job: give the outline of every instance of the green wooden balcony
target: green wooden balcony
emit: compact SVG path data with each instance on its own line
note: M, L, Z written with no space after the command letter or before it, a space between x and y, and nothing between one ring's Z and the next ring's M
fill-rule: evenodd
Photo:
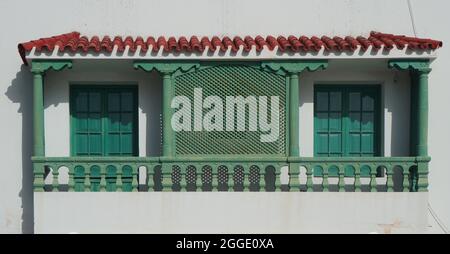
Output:
M93 192L106 191L113 192L126 191L133 192L142 191L146 192L159 191L195 191L200 192L223 191L227 192L238 191L255 191L260 192L283 191L298 192L302 191L315 192L329 192L333 191L346 192L420 192L427 191L428 183L428 167L429 157L353 157L349 158L311 157L282 157L278 158L264 157L225 157L219 158L180 158L150 157L67 157L63 158L41 157L33 157L34 175L34 190L38 192L42 191L55 192L60 191Z
M304 72L324 69L329 65L327 60L313 61L272 61L219 64L205 61L185 62L135 61L133 67L147 72L158 71L162 79L162 157L106 157L112 155L137 155L136 126L125 120L119 130L119 135L128 135L129 144L124 151L110 148L86 154L86 142L77 150L72 140L72 154L83 155L98 155L98 157L77 157L53 158L45 156L44 103L43 99L44 75L50 69L57 71L72 67L72 61L32 61L32 70L34 77L33 115L34 131L33 163L35 191L112 191L256 191L265 192L274 191L307 192L354 191L420 192L427 191L428 179L428 88L429 61L420 59L394 60L388 61L388 67L410 72L411 94L410 157L381 157L380 146L373 140L381 140L381 122L376 101L380 101L377 91L365 88L358 91L343 87L339 91L323 87L320 94L316 93L315 110L317 128L314 135L324 139L315 146L317 156L338 156L335 148L340 147L339 156L372 156L368 157L300 157L299 118L300 99L299 94L299 76ZM176 91L191 91L198 84L199 75L206 80L212 79L217 82L203 82L214 91L222 91L223 95L233 94L237 91L243 92L241 83L225 77L238 77L243 80L249 77L258 77L258 86L246 86L249 90L243 95L275 93L283 103L278 109L281 118L279 129L281 138L276 142L261 143L258 135L242 136L240 131L227 132L227 135L199 135L181 132L176 133L171 124L173 113L171 100L177 95ZM107 129L114 129L114 121L107 122L115 114L132 115L133 110L101 107L88 112L82 104L72 117L89 113L101 114L105 120ZM350 138L349 132L361 138L363 134L371 139L364 145L355 138L355 143L359 148L353 151L342 149L341 142L327 142L333 138L329 134L336 131ZM82 135L110 135L108 131L99 128L87 133L84 127L74 132ZM363 105L358 94L358 99L350 100L351 95L356 93L364 96L374 102ZM338 115L344 124L332 124ZM234 157L230 155L210 157L214 154L240 154ZM108 96L107 92L101 89L99 98ZM331 97L340 99L331 106ZM265 157L252 157L252 154L265 154ZM354 103L342 103L343 98ZM99 117L92 117L93 122Z

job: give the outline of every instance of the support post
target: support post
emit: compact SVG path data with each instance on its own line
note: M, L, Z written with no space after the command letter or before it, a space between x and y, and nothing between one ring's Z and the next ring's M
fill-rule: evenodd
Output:
M47 70L52 69L56 71L60 71L66 67L71 68L73 64L69 61L32 61L31 66L31 72L33 75L33 157L45 157L45 140L44 117L44 75ZM44 191L45 183L45 169L47 165L43 163L33 163L33 184L35 193ZM55 171L54 177L58 176L56 167L54 173ZM58 179L55 179L54 183L58 183ZM54 188L54 192L58 189ZM70 173L69 176L73 176ZM70 182L73 179L69 179Z
M40 70L33 70L33 120L34 133L33 156L45 156L45 147L44 142L45 138L44 129L44 115L43 80L43 76L44 72Z
M428 156L428 75L432 69L429 68L418 69L417 72L418 86L416 120L417 118L417 134L416 155L423 158ZM417 186L417 191L422 192L426 192L428 188L428 177L429 171L427 162L425 163L419 162L417 169L418 173Z
M162 110L163 132L162 138L163 140L163 156L170 157L174 157L173 148L174 132L171 126L171 120L172 114L171 101L173 97L173 88L172 81L170 73L166 72L162 73L163 77L163 87Z
M416 156L428 156L428 143L427 145L428 139L428 75L432 69L429 68L417 70L418 83L417 108L416 114L417 114L417 135Z
M417 164L412 172L407 171L413 180L411 190L413 191L426 192L428 187L428 163L430 159L428 156L428 75L431 71L429 64L429 60L393 60L388 63L389 68L395 68L399 70L409 70L411 74L411 110L415 112L411 113L410 130L415 133L410 134L412 144L411 149L412 155L416 157L416 162Z
M33 61L31 64L31 71L33 74L33 119L34 135L33 156L45 156L45 144L44 115L44 75L50 68L56 71L60 71L67 67L72 68L72 61Z
M294 157L299 156L299 82L298 73L291 73L289 79L290 77L289 87L290 85L289 94L290 92L289 105L290 118L289 121L290 125L289 130L289 138L290 136L289 145L289 156Z
M417 99L417 101L411 104L414 111L412 115L416 118L411 120L411 125L416 125L410 129L415 132L410 136L415 137L414 143L415 147L413 151L415 156L428 156L427 142L428 140L428 75L431 71L429 64L429 60L391 60L388 64L389 68L395 68L399 70L409 70L411 74L411 100Z
M299 79L298 77L299 73L293 72L287 77L289 80L289 144L289 157L299 157ZM300 191L299 177L300 171L299 164L295 163L289 163L289 191Z

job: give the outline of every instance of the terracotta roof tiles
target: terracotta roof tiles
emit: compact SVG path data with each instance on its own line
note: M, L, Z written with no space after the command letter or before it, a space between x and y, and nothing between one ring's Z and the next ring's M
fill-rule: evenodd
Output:
M359 47L363 50L367 50L371 45L373 50L390 50L396 48L401 50L406 47L411 50L424 50L428 49L435 50L443 45L442 41L375 32L371 32L368 38L359 36L355 38L350 36L342 37L336 36L332 38L325 36L320 37L314 36L311 37L290 35L286 37L282 36L275 37L271 36L264 37L260 36L253 37L249 36L242 37L236 36L232 38L227 36L220 38L218 36L197 38L197 36L186 37L182 36L178 38L172 37L166 38L162 36L156 39L150 36L145 39L140 36L134 38L129 36L124 39L120 36L115 36L113 40L108 36L101 37L93 36L89 38L86 36L82 36L77 32L72 32L47 38L43 38L19 44L18 49L21 56L25 63L25 54L35 48L37 52L44 51L53 51L57 45L60 52L86 52L90 51L99 52L112 52L115 46L119 52L123 52L128 45L130 52L135 52L140 45L141 52L145 53L151 48L153 52L158 52L161 48L166 52L202 52L208 48L211 51L219 50L224 52L229 48L234 52L238 51L241 46L246 53L255 47L257 51L261 51L265 47L272 51L276 48L281 51L293 51L316 52L322 49L339 52L346 51L355 51Z

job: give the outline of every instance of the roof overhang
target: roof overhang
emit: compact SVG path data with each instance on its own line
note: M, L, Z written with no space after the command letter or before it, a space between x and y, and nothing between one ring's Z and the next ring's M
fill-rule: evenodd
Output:
M264 49L258 52L255 48L245 53L242 47L236 52L232 52L230 48L224 52L218 50L212 51L206 50L202 53L181 52L175 53L171 52L167 53L160 49L156 52L152 51L147 51L146 53L142 53L139 47L135 52L131 52L128 47L122 52L119 53L116 46L111 53L101 53L95 52L79 53L71 53L65 52L61 53L57 47L51 52L38 52L34 49L25 55L25 59L29 62L33 60L115 60L123 59L126 60L219 60L258 60L281 59L303 59L307 60L312 59L433 59L438 56L436 50L423 50L419 52L406 49L401 50L397 49L393 49L389 51L377 50L362 50L358 49L352 52L328 52L324 49L317 52L290 52L288 53L277 50L272 50Z
M150 60L236 60L243 61L250 60L303 59L307 60L314 59L427 59L434 60L437 56L437 49L442 47L442 42L430 39L425 39L372 32L368 38L360 36L355 38L350 36L330 38L326 36L319 38L314 36L310 38L304 36L298 37L292 36L286 37L280 36L276 38L268 35L265 39L261 36L253 37L247 36L243 39L237 36L232 39L228 37L204 37L200 40L195 35L188 39L182 36L178 38L170 37L167 41L164 37L160 37L156 40L149 36L145 42L142 37L133 38L129 36L124 40L118 35L112 41L108 35L101 40L96 35L89 39L85 36L80 37L78 32L71 33L19 44L19 52L25 64L35 60Z

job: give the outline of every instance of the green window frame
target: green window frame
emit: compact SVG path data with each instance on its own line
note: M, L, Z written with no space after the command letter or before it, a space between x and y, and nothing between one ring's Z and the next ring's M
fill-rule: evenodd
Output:
M136 85L70 85L70 102L71 150L71 156L138 156L138 90Z
M380 94L381 90L379 85L315 85L314 90L314 156L321 157L371 157L380 156L381 134L381 107Z

